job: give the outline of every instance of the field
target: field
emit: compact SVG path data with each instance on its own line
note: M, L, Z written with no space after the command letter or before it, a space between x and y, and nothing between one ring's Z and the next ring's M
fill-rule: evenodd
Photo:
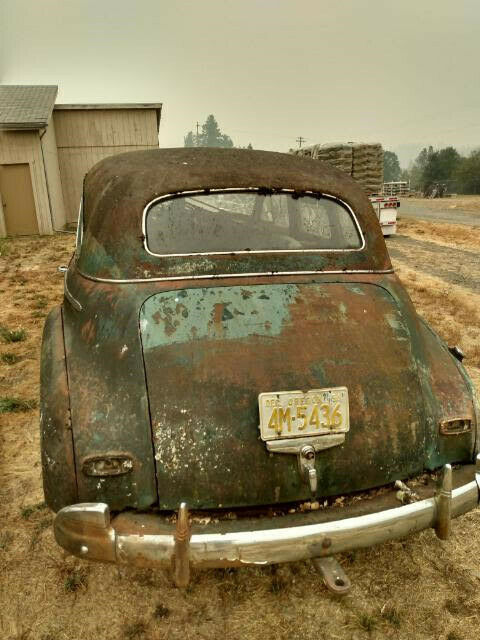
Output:
M480 508L454 521L452 539L442 543L430 530L401 541L343 555L339 558L353 582L352 593L341 601L329 595L309 561L277 567L209 571L195 574L187 591L174 589L167 572L118 568L91 564L64 555L54 542L51 527L52 515L43 504L39 455L38 402L39 353L42 327L47 310L61 301L63 282L56 266L66 263L73 247L73 235L60 235L50 238L28 238L0 242L0 520L0 639L5 640L101 640L114 637L120 640L203 638L229 640L249 638L303 640L375 638L469 640L479 636L480 613ZM480 231L454 225L401 220L398 237L388 241L396 268L418 309L447 342L461 345L467 355L467 367L480 391L480 264Z

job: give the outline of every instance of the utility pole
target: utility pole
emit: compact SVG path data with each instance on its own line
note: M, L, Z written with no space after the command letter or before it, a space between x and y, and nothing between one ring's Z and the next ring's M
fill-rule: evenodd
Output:
M195 140L196 146L199 146L199 128L200 126L198 120L196 123L196 138Z
M300 136L296 138L297 143L298 143L300 149L302 146L302 142L305 142L305 138L304 138L301 136Z

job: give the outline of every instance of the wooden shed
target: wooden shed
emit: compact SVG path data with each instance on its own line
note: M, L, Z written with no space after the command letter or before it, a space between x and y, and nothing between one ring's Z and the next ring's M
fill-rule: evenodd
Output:
M67 224L76 221L84 175L95 163L108 156L129 151L159 148L158 135L161 111L161 104L131 104L63 104L55 105L53 115L61 179L67 219Z
M52 233L52 229L64 227L66 222L57 155L54 130L49 126L57 93L57 86L4 86L0 87L0 236L33 234L37 233L44 234Z
M84 175L97 162L107 156L131 150L158 148L158 135L161 111L161 103L83 104L55 105L57 86L0 85L0 236L13 235L48 234L64 229L76 222Z

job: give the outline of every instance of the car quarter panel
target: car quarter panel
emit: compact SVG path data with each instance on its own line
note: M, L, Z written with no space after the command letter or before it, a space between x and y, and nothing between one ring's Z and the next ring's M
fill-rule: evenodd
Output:
M405 289L395 274L388 274L382 278L382 284L396 300L398 305L405 310L406 317L410 319L412 347L416 354L419 378L421 384L425 409L425 440L424 463L425 469L435 469L446 463L461 462L471 462L478 450L478 433L480 410L474 386L462 364L450 352L447 346L424 320L418 316L412 303ZM470 420L471 428L464 433L452 435L441 435L440 424L445 421L459 419Z
M447 346L426 323L420 322L420 328L425 346L425 354L424 375L429 377L431 393L433 394L435 411L426 439L426 468L433 469L448 462L462 462L473 459L478 421L478 407L475 390L463 366L450 352ZM439 435L441 423L455 420L470 420L471 428L464 433L449 435Z
M104 500L115 510L127 507L146 508L157 502L157 494L148 403L142 355L138 329L138 307L129 289L103 287L88 281L69 277L68 282L70 295L81 301L82 311L75 310L66 297L65 306L65 339L71 399L71 407L79 496L82 501ZM100 458L127 460L127 464L120 475L111 476L91 475L88 463Z
M43 332L40 377L40 431L44 493L47 504L55 511L76 501L78 497L70 414L70 400L65 355L62 309L58 306L52 309L47 317Z

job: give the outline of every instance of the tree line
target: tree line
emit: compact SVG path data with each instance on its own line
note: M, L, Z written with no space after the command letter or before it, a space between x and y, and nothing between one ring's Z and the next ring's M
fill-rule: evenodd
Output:
M451 193L480 194L480 148L472 152L467 156L461 156L453 146L437 149L430 146L422 149L408 169L401 169L397 155L393 151L384 151L384 182L409 181L411 189L428 195L435 188L447 191ZM235 146L231 137L222 132L214 115L210 114L202 125L197 125L197 132L189 131L184 138L184 147L218 147L231 148ZM245 148L252 149L250 144Z
M197 134L190 130L184 138L184 147L213 147L232 148L235 146L231 138L220 130L218 123L213 114L210 114L199 131L197 126ZM246 148L251 149L253 148L250 143Z
M410 181L410 186L412 190L420 191L425 194L429 193L436 187L441 186L451 193L480 194L480 149L474 150L467 156L462 156L452 145L438 150L431 146L423 148L408 169L401 170L397 155L390 151L384 151L384 181Z

